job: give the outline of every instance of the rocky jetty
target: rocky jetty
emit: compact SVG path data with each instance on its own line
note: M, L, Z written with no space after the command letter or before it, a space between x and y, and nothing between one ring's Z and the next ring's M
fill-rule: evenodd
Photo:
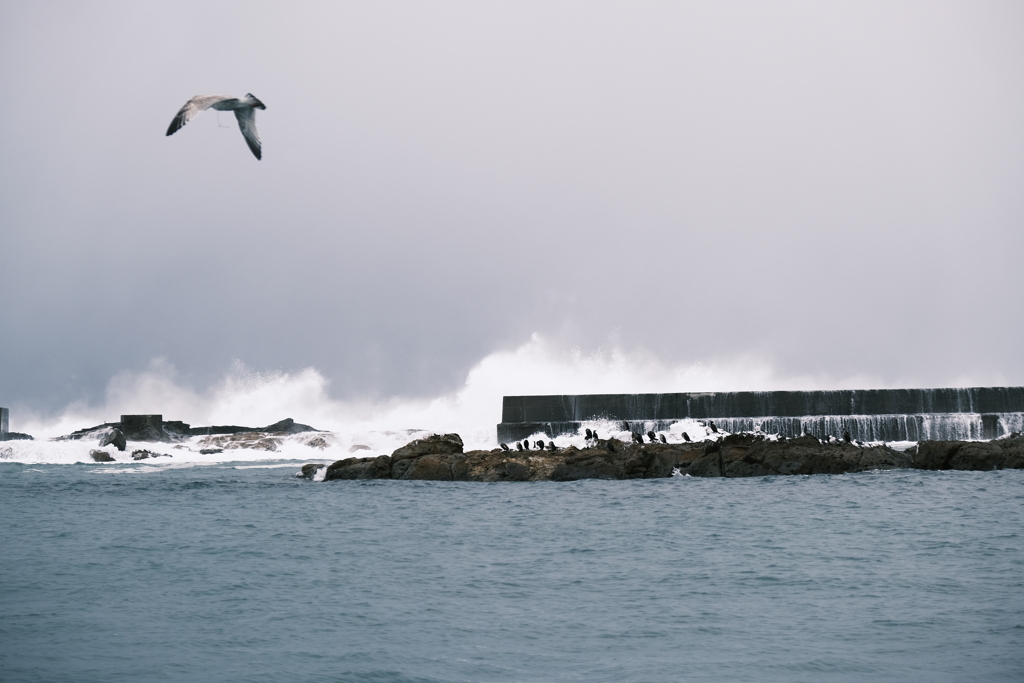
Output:
M455 433L418 439L388 455L340 460L331 464L311 463L302 467L301 476L318 481L353 479L389 479L492 482L497 481L569 481L583 479L617 479L664 478L676 472L701 477L752 477L773 475L832 474L907 468L984 470L1007 468L1024 468L1024 438L1016 436L993 442L923 442L916 448L900 451L884 445L862 446L851 442L822 442L812 436L776 440L753 434L734 434L703 443L625 443L615 439L599 440L584 448L569 447L557 450L481 450L464 452L462 439Z

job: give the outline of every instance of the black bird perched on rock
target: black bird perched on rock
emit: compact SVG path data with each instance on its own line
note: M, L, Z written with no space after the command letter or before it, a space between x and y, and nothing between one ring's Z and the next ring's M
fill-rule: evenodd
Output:
M543 440L539 440L536 442L536 446L538 450L542 450L542 452L545 448L545 443Z
M590 428L586 428L585 433L585 438L590 441L593 437L593 433L591 429Z
M500 447L503 451L507 451L506 452L510 450L507 444L503 443L499 443Z
M654 431L652 430L651 430L647 432L648 439L649 438L652 443L656 441L656 436Z
M710 428L713 433L718 433L718 429L714 421L710 421Z
M548 446L550 451L554 451L558 450L558 448L553 440L548 442Z
M843 438L846 443L851 443L851 436L849 431L844 431L843 434Z
M599 439L598 432L597 434L596 428L592 433L594 441L598 441Z
M522 442L516 442L516 445L517 451L522 451L524 450Z
M691 438L689 437L688 433L684 432L682 434L684 441L688 443L691 442Z
M664 434L660 434L659 436L661 443L666 444L667 444L667 440Z
M636 432L631 432L632 441L635 443L641 444L643 443L643 439L641 435Z

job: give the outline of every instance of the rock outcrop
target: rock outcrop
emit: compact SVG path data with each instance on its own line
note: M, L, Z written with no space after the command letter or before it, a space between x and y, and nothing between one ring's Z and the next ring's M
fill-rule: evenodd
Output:
M132 459L137 461L151 458L164 457L173 457L168 454L158 453L153 452L146 449L139 450L134 450L131 455Z
M106 451L96 449L92 449L89 453L90 456L94 462L115 462L114 458Z
M747 434L732 434L706 448L707 452L690 464L684 471L692 476L715 476L736 477L809 474L836 474L871 470L907 468L913 466L913 455L884 446L862 447L847 442L823 443L811 435L780 441L773 441Z
M984 442L940 441L923 441L918 444L914 458L914 467L921 469L936 470L967 470L982 471L1004 469L1024 469L1024 436L1014 434L1007 438Z
M34 440L34 437L30 435L25 433L13 432L7 432L4 440L10 441L19 440Z
M262 428L235 426L191 427L187 422L163 420L160 415L121 416L131 418L128 422L106 423L89 428L76 431L58 438L58 440L103 439L112 432L119 434L120 441L135 441L172 443L182 441L194 436L227 436L238 437L237 441L242 442L252 439L245 435L256 434L263 436L284 436L308 432L321 432L311 426L295 422L291 417ZM114 445L123 451L126 447L111 440L99 446ZM277 450L273 448L262 448L266 450Z
M570 481L582 479L626 479L670 477L676 471L698 477L751 477L777 475L835 474L907 468L934 469L972 469L1024 468L1024 436L989 442L922 442L918 448L901 451L884 445L862 446L846 442L822 442L810 435L781 441L750 434L732 434L713 442L672 444L660 443L624 443L615 439L601 440L586 448L567 447L556 451L509 451L501 449L463 452L462 439L454 433L418 439L386 456L342 459L327 466L323 480L360 479L388 479L491 482L500 481ZM313 480L323 464L304 465L301 475Z
M272 433L277 433L294 434L308 432L316 432L320 431L308 425L297 423L291 418L287 418L278 422L263 428L261 431Z
M123 433L117 428L111 427L102 435L99 441L99 445L101 448L108 445L113 445L120 451L124 451L126 447L126 439Z
M316 472L322 468L326 467L326 465L322 463L310 463L302 466L299 476L308 479L314 479Z

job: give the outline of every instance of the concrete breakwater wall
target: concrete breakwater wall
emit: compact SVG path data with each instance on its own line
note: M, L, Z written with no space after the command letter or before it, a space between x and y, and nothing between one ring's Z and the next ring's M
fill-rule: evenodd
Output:
M6 408L0 407L0 441L6 440L9 432L9 410Z
M507 396L503 399L502 422L496 427L499 442L515 441L540 432L550 437L577 432L585 422L615 421L623 431L662 431L678 420L714 420L720 428L730 432L759 431L794 437L808 432L817 436L839 436L848 431L853 439L868 441L968 440L993 439L1024 430L1024 387L966 388L689 393Z

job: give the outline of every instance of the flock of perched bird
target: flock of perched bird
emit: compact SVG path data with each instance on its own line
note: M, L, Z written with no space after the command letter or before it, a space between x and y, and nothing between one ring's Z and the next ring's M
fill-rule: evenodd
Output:
M535 441L532 446L530 440L524 440L514 444L516 451L527 451L532 449L556 451L560 449L553 440L546 442L542 440ZM595 447L601 442L597 431L587 428L585 432L585 439L586 447ZM651 443L659 442L667 445L668 441L664 434L657 434L652 430L646 434ZM644 435L640 432L631 431L632 441L639 444L644 444ZM512 448L507 443L500 443L501 450L511 452ZM717 428L713 421L708 425L713 433L719 433ZM682 437L686 443L691 442L691 437L684 431ZM610 440L604 444L610 449L614 451L614 446Z
M560 449L553 440L546 442L542 440L535 441L532 447L529 439L514 443L516 451L543 450L556 451ZM593 447L600 444L600 439L596 430L588 428L585 431L585 447ZM665 444L669 443L664 433L656 433L651 430L646 433L649 443L660 443ZM629 430L634 444L644 444L644 433ZM714 434L718 435L719 431L714 421L710 421L707 427ZM852 443L850 431L844 431L842 436L844 443ZM604 445L611 451L615 450L613 440L607 440ZM693 442L687 432L682 432L681 436L686 443ZM501 450L511 452L512 448L507 443L500 443ZM827 435L819 439L824 443L829 443L834 437ZM779 435L779 440L785 440L785 436ZM806 435L814 436L807 431ZM862 443L858 441L858 446Z

